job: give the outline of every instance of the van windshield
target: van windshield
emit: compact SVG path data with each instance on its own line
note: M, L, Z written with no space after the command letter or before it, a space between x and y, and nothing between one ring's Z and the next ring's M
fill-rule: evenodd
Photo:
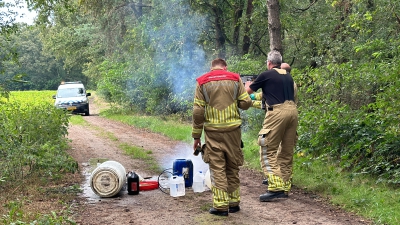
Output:
M58 98L62 98L77 97L84 96L86 95L83 88L70 88L66 89L59 89L57 92L57 96Z

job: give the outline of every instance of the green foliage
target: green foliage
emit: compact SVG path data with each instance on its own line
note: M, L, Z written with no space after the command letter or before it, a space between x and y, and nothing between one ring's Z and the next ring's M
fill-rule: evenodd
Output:
M5 58L2 63L4 71L3 76L0 76L0 82L5 89L10 90L54 90L57 88L61 81L80 80L84 80L81 72L76 69L67 70L63 67L65 63L61 60L57 60L55 56L50 52L44 50L43 44L40 38L40 27L32 27L20 24L18 32L9 36L9 39L7 45L15 51L15 56L17 60L10 58Z
M125 92L128 78L128 75L123 71L127 68L124 64L112 63L113 62L104 61L99 67L98 69L100 73L101 80L97 84L98 89L97 90L100 95L103 96L106 101L113 103L124 105L129 100L127 97Z
M0 163L1 173L0 177L4 177L10 182L23 178L32 173L44 174L54 176L58 173L68 171L74 172L78 167L76 163L64 150L68 147L66 138L68 122L68 116L63 110L57 109L51 104L45 101L32 102L32 104L27 104L17 100L0 104L0 150L1 158ZM25 102L29 101L29 98L24 98Z
M301 100L299 130L300 136L298 144L298 151L305 152L314 157L323 157L339 165L343 168L354 172L371 174L377 176L377 182L383 182L398 185L400 181L399 173L400 169L399 164L400 144L398 140L400 119L398 115L399 108L393 102L397 102L398 80L399 69L397 61L380 63L372 67L365 65L361 65L357 68L351 67L352 63L337 65L332 65L316 70L309 70L299 77L301 83L305 84L301 89Z
M98 67L101 75L98 83L101 89L100 93L108 99L113 98L112 101L120 104L129 109L155 115L181 114L185 117L192 106L195 78L206 71L204 65L205 56L201 46L197 45L196 40L199 31L198 27L202 25L202 18L191 11L184 1L175 0L170 2L160 1L154 1L151 14L142 15L140 24L127 32L126 39L130 41L122 44L123 48L128 50L123 56L115 54L115 59L107 61ZM123 58L127 63L122 66L117 61ZM117 83L115 88L113 82Z
M41 216L38 220L37 220L32 223L35 223L43 225L53 225L68 224L73 225L77 224L77 223L66 216L58 216L56 212L52 211L51 214L51 215L46 214Z
M1 221L2 219L3 224L12 224L12 222L17 222L17 224L23 223L23 222L19 220L21 219L23 214L21 208L21 207L23 203L18 201L19 202L16 202L12 201L5 205L9 210L9 214L7 215L3 215Z
M361 173L347 172L343 170L335 164L330 163L322 158L315 158L308 156L300 156L295 158L293 183L298 187L309 193L318 193L318 195L328 199L332 203L340 206L345 209L356 213L372 220L379 224L398 224L400 216L399 211L399 203L398 199L400 193L397 188L391 187L383 183L376 183L374 176L366 173Z
M266 60L263 60L258 57L251 57L253 56L247 54L241 57L237 56L233 56L228 59L227 62L228 66L228 70L234 72L241 74L253 74L257 75L267 69L265 62L264 61Z
M57 213L53 211L52 210L51 215L45 214L41 215L37 215L38 219L35 220L31 222L24 222L24 214L22 208L24 201L10 201L12 202L8 202L5 206L9 209L9 211L8 215L3 215L0 221L2 221L4 225L5 224L14 224L23 225L28 224L32 225L36 224L45 225L58 225L69 224L73 225L77 223L66 216L61 215L57 215Z

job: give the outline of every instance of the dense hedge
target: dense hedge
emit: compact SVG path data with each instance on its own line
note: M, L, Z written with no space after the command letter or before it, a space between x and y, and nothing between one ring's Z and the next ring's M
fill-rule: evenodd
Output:
M300 119L299 128L300 138L296 149L314 157L325 158L354 173L367 173L377 176L377 182L382 182L400 185L400 151L399 126L400 122L398 96L400 89L399 75L400 71L398 62L394 59L393 63L376 63L372 68L370 63L353 68L352 63L348 63L319 69L318 70L298 71L294 75L302 85L300 89Z
M68 122L68 116L63 110L57 109L52 105L46 102L31 104L26 104L16 101L11 102L0 102L0 177L2 181L13 181L23 178L32 173L46 174L48 176L57 174L61 171L75 171L77 168L77 163L64 151L67 147L67 141L66 137Z

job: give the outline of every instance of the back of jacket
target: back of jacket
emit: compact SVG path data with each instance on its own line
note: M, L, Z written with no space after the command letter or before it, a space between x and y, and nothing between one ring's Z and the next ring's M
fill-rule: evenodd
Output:
M201 138L202 130L215 131L229 131L238 128L242 122L240 115L239 108L245 110L251 106L252 102L244 87L239 75L223 70L218 71L213 71L204 75L199 78L196 86L193 110L193 123L192 138ZM213 75L220 76L220 80L216 79L211 80L204 83L199 80L210 75L211 72ZM225 79L222 74L228 74L229 72L230 78ZM237 79L232 79L237 76Z

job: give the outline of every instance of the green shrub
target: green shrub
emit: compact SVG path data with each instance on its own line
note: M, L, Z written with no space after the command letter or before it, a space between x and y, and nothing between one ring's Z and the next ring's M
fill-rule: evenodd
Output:
M300 89L300 100L299 139L297 151L302 151L314 157L323 157L349 171L357 173L367 173L377 177L377 182L382 182L394 184L399 184L400 176L399 156L400 152L400 143L398 139L400 118L398 114L397 94L399 90L398 73L392 71L398 65L377 64L375 68L362 65L358 68L352 68L351 63L340 65L334 65L316 70L304 70L305 74L299 75L300 81L303 85Z
M67 148L67 139L66 139L68 123L68 115L63 110L57 109L49 103L38 103L34 105L25 104L18 102L11 102L4 104L0 104L0 152L1 156L0 165L1 176L10 181L18 180L31 173L39 173L54 174L63 171L73 171L77 170L77 164L65 151Z

